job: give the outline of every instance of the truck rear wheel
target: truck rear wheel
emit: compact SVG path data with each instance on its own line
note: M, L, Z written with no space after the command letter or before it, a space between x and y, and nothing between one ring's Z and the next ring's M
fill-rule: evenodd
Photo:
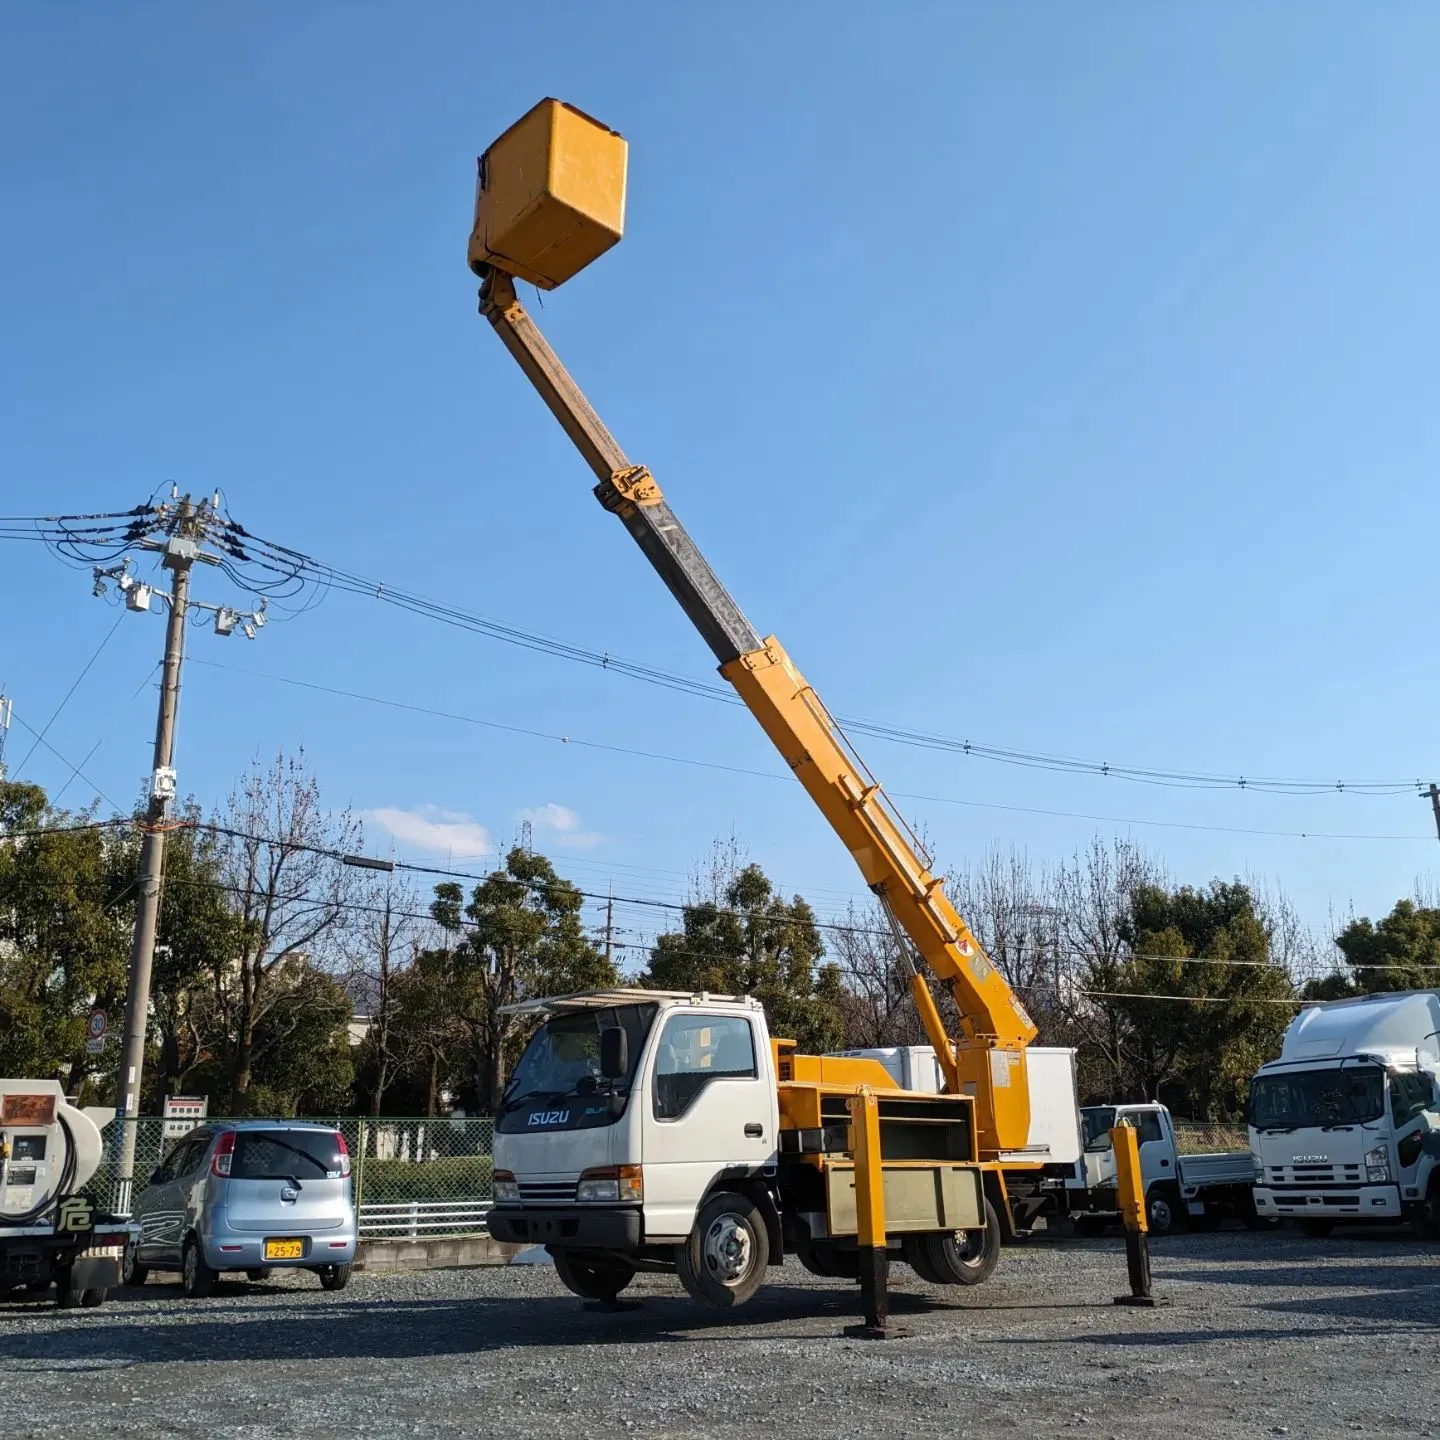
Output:
M769 1239L764 1219L757 1205L742 1193L721 1191L711 1196L701 1207L694 1229L685 1243L677 1248L677 1270L683 1285L692 1298L718 1309L733 1308L750 1300L761 1285L769 1259Z
M997 1214L987 1199L984 1205L985 1228L920 1236L923 1252L932 1270L942 1284L978 1285L988 1279L998 1262L1001 1248L1000 1228Z
M917 1234L906 1234L901 1237L902 1254L906 1262L919 1279L929 1284L939 1285L947 1283L931 1262L928 1249L925 1243L927 1237Z
M837 1278L853 1280L858 1279L859 1267L858 1256L856 1252L833 1246L798 1246L795 1251L796 1257L807 1271L822 1278Z
M554 1250L552 1255L557 1275L566 1288L581 1298L612 1304L621 1291L632 1282L635 1272L627 1267L613 1266L572 1259L562 1250Z

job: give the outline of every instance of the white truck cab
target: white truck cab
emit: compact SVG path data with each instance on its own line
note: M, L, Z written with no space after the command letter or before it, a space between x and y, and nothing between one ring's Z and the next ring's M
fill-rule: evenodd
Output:
M515 1069L496 1119L494 1208L489 1219L491 1234L500 1240L582 1248L623 1248L682 1243L694 1227L700 1203L718 1177L762 1177L775 1169L778 1126L777 1093L764 1011L754 999L642 991L599 992L542 1002L549 1016Z
M1440 995L1428 991L1377 994L1305 1008L1286 1031L1280 1058L1261 1067L1252 1080L1249 1117L1251 1144L1261 1171L1254 1196L1261 1215L1296 1219L1307 1234L1324 1235L1341 1221L1412 1221L1430 1233L1440 1229L1440 1087L1437 1083L1437 1057L1440 1053Z

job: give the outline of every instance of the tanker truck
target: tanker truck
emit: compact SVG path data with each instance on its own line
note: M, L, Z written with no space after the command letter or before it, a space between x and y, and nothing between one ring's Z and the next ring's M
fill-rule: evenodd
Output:
M41 1294L53 1286L59 1307L98 1306L120 1281L121 1261L134 1227L126 1220L102 1214L82 1191L97 1171L103 1155L102 1127L113 1118L114 1110L96 1107L80 1108L68 1102L58 1081L0 1078L0 1299L13 1298L17 1291Z

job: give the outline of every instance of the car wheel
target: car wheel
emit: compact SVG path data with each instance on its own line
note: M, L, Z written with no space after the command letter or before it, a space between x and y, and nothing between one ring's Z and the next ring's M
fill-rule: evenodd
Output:
M1298 1220L1298 1227L1302 1235L1315 1239L1324 1238L1330 1235L1334 1229L1336 1221L1328 1219L1315 1218Z
M183 1292L187 1298L205 1298L212 1293L217 1276L215 1271L205 1262L196 1239L192 1236L186 1241L182 1261L181 1279Z
M983 1228L923 1236L923 1245L931 1266L943 1284L978 1285L988 1279L998 1262L1001 1246L1000 1229L997 1215L990 1202L985 1200L983 1212L985 1223Z
M81 1292L80 1303L83 1308L96 1308L103 1304L108 1296L108 1290L104 1288L87 1288Z
M568 1290L579 1297L604 1303L613 1303L620 1292L628 1286L634 1278L635 1272L625 1267L591 1263L571 1258L564 1250L556 1250L552 1255L557 1275Z
M695 1299L715 1308L730 1309L745 1303L760 1289L769 1259L768 1233L758 1205L739 1192L721 1192L711 1196L702 1206L694 1228L686 1242L677 1248L677 1271L686 1291Z
M148 1278L149 1267L138 1262L135 1245L127 1245L122 1260L122 1286L143 1286Z
M252 1282L259 1283L263 1282L269 1279L272 1271L267 1267L256 1267L245 1270L246 1278Z
M1431 1177L1425 1198L1416 1209L1411 1220L1413 1230L1421 1239L1432 1240L1440 1239L1440 1173L1434 1173Z
M329 1265L322 1267L319 1271L319 1277L322 1288L328 1291L341 1291L348 1285L353 1269L353 1264Z

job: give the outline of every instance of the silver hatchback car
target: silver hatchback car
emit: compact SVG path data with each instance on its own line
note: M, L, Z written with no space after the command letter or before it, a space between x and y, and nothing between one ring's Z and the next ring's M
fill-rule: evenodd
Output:
M209 1295L220 1272L244 1272L251 1280L262 1280L272 1268L300 1268L316 1272L324 1289L340 1290L348 1283L356 1253L356 1222L349 1154L343 1135L331 1126L283 1121L245 1121L201 1126L175 1142L132 1207L141 1234L124 1256L123 1284L142 1285L151 1270L179 1271L186 1296Z

